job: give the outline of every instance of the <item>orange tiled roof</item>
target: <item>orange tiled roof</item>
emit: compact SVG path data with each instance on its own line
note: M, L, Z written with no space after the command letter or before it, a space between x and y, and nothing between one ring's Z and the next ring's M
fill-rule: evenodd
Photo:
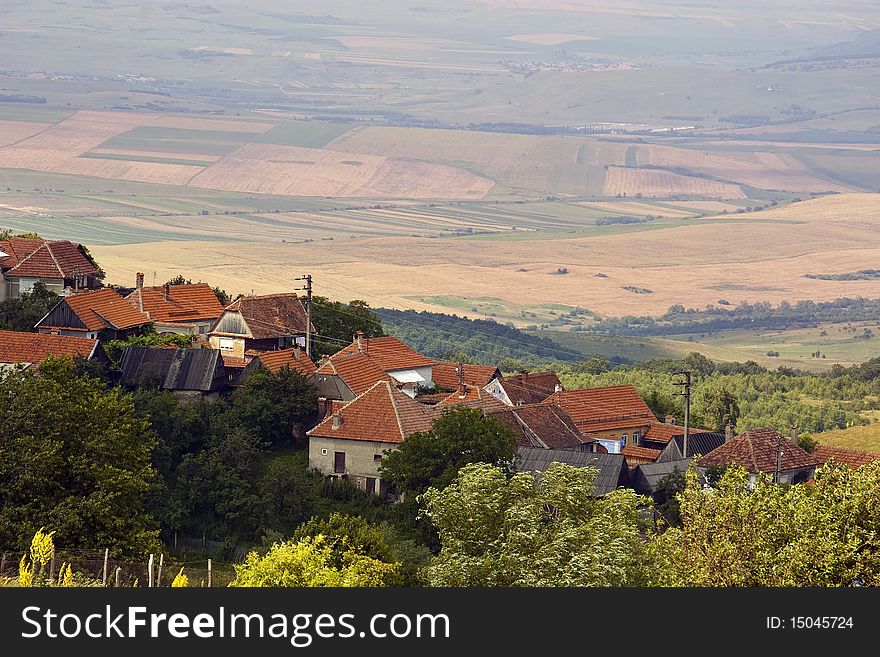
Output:
M245 368L249 363L251 359L232 356L226 353L221 352L221 357L225 368Z
M696 465L704 468L713 467L725 468L735 463L752 473L773 473L776 467L776 451L777 441L781 444L780 470L788 470L820 465L823 461L814 454L810 454L798 446L791 443L772 428L760 428L744 432L701 458Z
M880 453L866 452L819 444L813 450L812 455L823 462L827 462L832 460L837 463L844 464L854 468L876 461L880 461Z
M655 422L642 437L653 442L667 443L676 436L680 436L684 434L684 427L672 424ZM689 435L704 433L711 433L709 430L691 427L689 429Z
M639 446L627 445L622 448L620 453L624 455L629 460L646 462L653 462L661 455L661 450L652 449Z
M378 382L383 381L391 381L391 379L372 359L361 353L344 353L340 352L329 358L316 372L320 375L335 375L340 377L355 395L360 395Z
M72 357L81 356L85 358L91 357L99 341L85 338L7 331L0 330L0 363L40 363L50 356L57 357Z
M66 297L59 303L67 305L73 313L77 315L89 331L98 330L109 328L121 330L150 323L150 319L128 302L115 290L111 288L104 288L99 290L83 292ZM40 323L40 328L64 328L62 327L53 327Z
M434 416L427 408L396 389L390 382L384 381L374 384L370 389L324 420L319 425L308 432L308 436L390 443L398 444L413 433L429 430ZM341 418L341 422L335 430L333 427L335 417Z
M266 369L274 373L278 372L285 367L287 367L294 371L298 372L304 376L309 376L317 370L316 365L308 358L303 350L296 348L281 350L260 353L257 357Z
M434 363L432 367L432 378L437 388L455 390L459 385L459 378L458 373L459 363L441 360ZM497 367L464 363L463 365L464 383L469 386L484 387L499 373Z
M154 321L165 323L186 323L195 320L209 320L216 319L223 313L223 307L216 295L207 283L168 285L166 298L166 286L156 286L137 288L125 298L136 307L141 309Z
M486 398L490 398L495 399L490 394L484 391L480 387L465 385L464 391L457 390L444 397L438 404L445 405L455 404L467 401L477 401Z
M540 404L513 406L506 406L496 411L489 412L489 416L502 422L516 433L518 447L532 447L565 449L595 442L593 438L586 437L577 428L569 416L558 405Z
M78 274L84 276L96 274L98 270L94 264L81 250L80 245L67 241L51 241L36 239L14 237L7 241L0 242L0 250L8 255L0 259L0 266L8 277L71 278Z
M398 339L390 336L362 339L360 349L357 339L336 354L356 353L360 351L368 356L385 372L389 372L399 370L433 366L435 361L412 349Z
M608 387L574 390L555 393L546 399L544 403L555 403L561 406L572 418L582 431L594 431L656 423L657 419L632 385L618 385Z

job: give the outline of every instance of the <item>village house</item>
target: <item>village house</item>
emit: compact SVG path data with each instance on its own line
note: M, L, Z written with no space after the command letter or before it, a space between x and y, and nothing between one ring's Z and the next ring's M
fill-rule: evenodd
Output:
M0 330L0 371L9 368L25 369L40 364L49 357L74 359L79 357L104 363L110 362L98 340L76 337L49 335L36 333L18 332Z
M130 388L146 385L154 385L163 390L170 391L180 398L192 400L201 398L214 399L225 390L228 381L220 353L210 349L185 349L162 347L130 346L125 348L121 361L120 385Z
M872 462L880 461L880 453L867 452L838 447L833 447L828 445L818 444L812 452L812 455L826 464L831 463L846 465L852 468L857 468Z
M313 380L319 396L319 407L325 409L320 413L322 417L331 409L338 408L360 396L378 382L395 382L371 359L360 351L351 353L338 353L325 359L315 373Z
M699 429L690 429L687 446L687 454L684 454L685 448L684 443L683 428L674 427L674 431L656 459L657 462L669 462L708 454L721 446L727 441L733 438L733 428L729 426L727 433L715 432ZM649 437L656 427L666 427L670 425L655 425L648 433ZM653 437L658 438L655 432Z
M8 298L18 298L22 294L31 291L36 283L43 283L48 290L62 296L84 290L101 288L100 270L82 245L66 241L54 241L17 237L13 237L8 240L0 242L0 302Z
M241 297L226 307L208 332L209 344L214 349L220 350L226 356L249 361L260 352L286 349L296 345L305 346L305 337L308 332L315 333L314 326L308 326L306 312L299 297L294 293Z
M430 408L417 402L402 392L391 381L380 381L352 401L335 411L307 433L309 437L309 467L319 470L324 476L346 478L360 489L386 497L390 487L381 479L380 466L385 451L394 448L414 433L429 430L436 415Z
M429 390L435 388L432 371L435 361L410 348L398 339L390 336L367 338L359 330L351 344L340 350L334 357L354 353L361 354L373 361L378 368L393 379L399 389L412 398L422 390Z
M821 458L802 449L797 443L797 428L792 426L791 435L787 437L771 428L760 428L747 431L730 440L697 461L697 468L704 477L709 469L723 470L733 465L738 465L749 471L753 483L760 475L769 475L780 483L802 483L811 479L816 468L824 462Z
M484 389L508 406L514 406L522 404L533 404L542 402L552 395L563 390L560 380L554 372L546 372L530 373L524 372L517 375L500 376L491 381Z
M605 452L598 445L596 440L581 433L571 418L562 408L554 404L532 404L512 407L504 406L497 410L489 410L486 415L499 421L510 429L517 436L517 446L521 448L537 448L556 451L561 450L583 452Z
M543 402L559 405L572 419L579 430L586 435L593 438L610 453L623 453L632 466L636 462L649 462L655 460L661 451L642 446L642 439L652 426L660 423L632 385L620 385L607 387L556 392Z
M223 313L223 307L213 290L207 283L185 284L144 287L144 273L137 273L135 290L124 297L152 321L157 333L172 333L204 336Z
M226 367L227 373L230 377L231 386L240 386L254 371L265 370L276 374L287 368L311 380L317 369L313 361L307 357L304 350L298 347L287 349L261 353L257 355L242 369Z
M139 333L151 324L151 320L125 299L113 288L104 288L99 290L82 292L65 297L48 312L35 326L39 333L80 337L91 339L122 339Z
M488 385L502 374L497 367L465 363L456 363L448 361L438 360L432 366L432 378L437 391L453 391L458 389L462 383L468 386L482 388Z

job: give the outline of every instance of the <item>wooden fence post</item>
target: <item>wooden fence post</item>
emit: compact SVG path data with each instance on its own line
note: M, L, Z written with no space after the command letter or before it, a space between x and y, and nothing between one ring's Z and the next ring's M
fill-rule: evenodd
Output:
M50 567L49 578L50 582L54 581L55 563L55 551L53 547L50 559Z
M107 587L108 571L109 548L105 548L104 555L103 567L102 572L102 586Z
M115 586L116 588L120 587L121 583L121 567L116 567L115 572Z
M212 560L208 558L207 565L208 566L207 573L207 586L210 588L212 585Z
M2 577L5 572L6 557L6 553L4 551L1 558L0 556L0 577L1 575Z
M160 556L157 578L156 579L156 586L161 588L161 581L164 562L164 552Z
M152 587L154 580L154 554L151 553L149 556L148 567L148 587Z

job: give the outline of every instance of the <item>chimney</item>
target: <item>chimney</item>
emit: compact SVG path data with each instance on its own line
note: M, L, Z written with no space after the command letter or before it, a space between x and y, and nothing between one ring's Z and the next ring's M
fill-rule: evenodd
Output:
M798 445L799 440L798 427L795 423L790 426L790 431L789 438L790 442L794 445Z
M675 419L674 415L670 414L665 415L665 423L671 425L675 424Z
M170 286L169 282L164 285L163 293L163 297L166 302L168 302L170 298Z
M143 293L144 275L141 271L136 274L136 288L137 296L138 310L143 313L144 312L143 305Z
M140 272L139 271L136 275L136 289L142 289L144 284L144 273Z
M343 423L343 419L339 413L335 413L332 417L332 429L335 430L339 429Z
M355 339L357 344L357 350L359 353L363 353L363 341L364 335L363 331L358 330L355 335Z
M464 378L464 366L462 362L459 362L457 369L458 387L458 392L460 396L466 396L466 388Z
M558 393L563 391L563 386L562 388L561 384L556 384L554 390L554 392Z
M725 428L725 443L731 441L734 437L734 428L731 422L729 420Z

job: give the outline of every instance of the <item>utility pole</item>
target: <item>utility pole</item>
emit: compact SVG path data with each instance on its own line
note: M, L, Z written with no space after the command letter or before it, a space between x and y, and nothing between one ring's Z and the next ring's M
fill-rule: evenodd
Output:
M306 306L306 315L307 321L306 326L305 349L307 357L311 358L311 322L312 300L312 276L308 274L294 280L301 280L306 282L304 287L297 289L306 291L307 295Z
M676 395L683 396L685 401L684 424L684 429L682 453L682 458L687 458L689 434L689 421L691 393L691 381L692 371L680 371L675 374L684 375L684 381L675 383L675 384L683 387L682 393L676 393Z
M781 458L783 451L782 442L782 436L777 431L776 444L776 458L773 482L778 483L779 479L779 475L781 464Z

